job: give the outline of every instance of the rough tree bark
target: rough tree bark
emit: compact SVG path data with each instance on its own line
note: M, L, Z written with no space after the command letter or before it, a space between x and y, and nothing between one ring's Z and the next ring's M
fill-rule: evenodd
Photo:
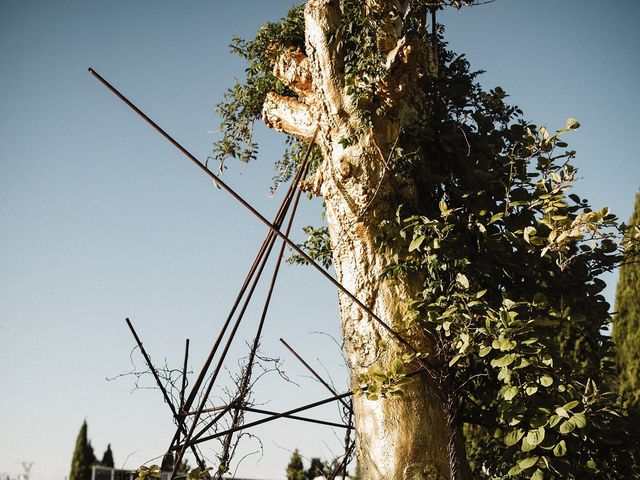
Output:
M400 126L385 118L375 118L372 125L363 128L358 104L345 92L342 57L329 43L330 34L336 31L341 14L335 1L327 0L310 0L305 7L306 52L290 48L277 63L274 73L297 94L297 99L270 93L264 103L263 119L270 127L309 141L318 132L316 140L325 160L306 186L324 198L335 268L339 281L394 329L402 329L407 299L412 298L418 287L411 279L381 281L380 275L389 258L374 242L380 220L393 218L398 204L411 201L413 190L410 184L396 182L387 172L387 161L400 133ZM403 389L403 395L371 401L363 395L354 398L355 424L358 437L358 455L364 480L386 479L402 480L468 478L463 442L456 417L447 406L446 386L429 374L416 375ZM372 366L386 371L392 361L408 351L386 330L344 295L340 295L342 331L353 383ZM387 78L380 83L378 90L386 95L385 101L400 109L405 97L412 95L412 83L426 64L427 46L401 36L398 22L381 22L377 38L379 48L387 54ZM428 336L421 332L404 332L422 350L434 349ZM368 7L379 12L393 6L402 10L408 7L406 2L370 2ZM349 138L348 147L341 140Z

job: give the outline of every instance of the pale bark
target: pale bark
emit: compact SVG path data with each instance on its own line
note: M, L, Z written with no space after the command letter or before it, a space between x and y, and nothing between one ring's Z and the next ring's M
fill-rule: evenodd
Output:
M375 119L373 127L363 130L356 105L345 92L341 75L342 59L328 43L329 32L335 31L340 13L332 0L310 0L305 8L306 36L306 55L293 50L282 56L274 72L298 94L298 99L280 97L270 94L263 110L263 117L268 125L309 141L318 128L317 141L325 160L318 170L314 183L316 190L324 199L336 273L340 282L394 329L403 329L407 300L413 298L419 286L409 279L381 281L380 274L388 262L386 254L380 251L374 240L380 220L393 218L397 204L412 197L412 185L397 183L387 172L388 155L400 132L399 126L384 118ZM364 480L418 480L451 478L452 465L458 464L456 478L465 478L467 472L461 438L451 439L457 425L452 411L447 406L446 386L429 375L417 375L404 389L402 396L369 401L362 394L354 398L355 424L358 439L358 454ZM340 309L343 336L354 388L358 377L372 366L386 371L392 361L408 351L393 336L347 297L340 294ZM418 77L417 67L410 62L411 42L401 36L397 23L389 22L379 35L379 45L387 54L387 68L392 73L380 90L398 109L402 98L411 88L402 84ZM422 350L433 350L430 338L420 332L403 332ZM388 9L387 2L368 1L371 8ZM352 140L349 146L342 146L344 137ZM403 9L407 2L395 2Z

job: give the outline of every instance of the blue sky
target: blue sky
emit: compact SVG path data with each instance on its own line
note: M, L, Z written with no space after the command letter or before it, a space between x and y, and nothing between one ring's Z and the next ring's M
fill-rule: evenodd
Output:
M192 368L198 369L266 230L122 105L86 72L92 65L202 160L207 157L218 134L214 106L245 66L227 52L232 35L250 36L263 21L279 19L294 2L281 0L195 1L62 1L0 0L0 391L0 472L21 473L20 461L34 461L33 480L63 479L67 475L77 432L85 417L98 456L111 442L117 464L134 467L162 453L173 432L168 410L155 390L133 391L131 379L104 380L131 369L130 354L133 344L123 318L131 317L154 360L179 366L185 337L192 339ZM624 220L630 216L635 193L640 186L640 165L636 154L640 31L640 3L621 0L611 9L596 1L499 0L491 4L441 16L452 48L466 53L474 68L487 70L481 81L486 87L502 86L530 120L559 129L569 116L579 119L583 127L569 136L583 178L576 190L598 207L607 205ZM325 393L276 342L280 336L301 349L312 363L343 387L345 377L340 352L331 339L314 331L337 335L336 291L310 269L286 267L278 287L263 346L266 355L282 357L288 374L299 386L266 377L255 393L275 411L325 397ZM265 454L245 459L238 472L260 478L282 478L291 449L298 447L304 455L328 457L338 450L343 433L284 421L258 430ZM282 197L267 195L281 143L279 136L260 127L257 134L262 146L258 161L246 167L231 163L225 179L270 218ZM318 202L306 202L298 226L321 221ZM313 415L336 420L337 410L329 406ZM232 352L232 360L243 354L245 345L241 341ZM247 326L240 338L248 338L253 327ZM246 453L256 449L256 442L249 442Z

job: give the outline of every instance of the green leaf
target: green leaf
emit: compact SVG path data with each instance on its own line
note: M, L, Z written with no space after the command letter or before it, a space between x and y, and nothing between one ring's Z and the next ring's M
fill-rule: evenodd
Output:
M506 446L512 446L516 444L521 440L525 433L524 430L520 429L516 429L508 433L503 439Z
M518 461L517 465L523 470L530 468L536 464L539 458L539 456L530 456L532 457L527 457Z
M461 355L459 354L457 354L450 360L448 364L449 366L450 367L454 365L461 357Z
M403 373L404 371L404 363L399 359L395 359L392 363L390 368L392 375L399 375Z
M463 274L462 273L458 273L456 277L456 283L460 286L465 289L469 289L469 281L467 277Z
M554 447L553 452L556 457L561 457L565 455L567 451L566 444L564 440L562 440Z
M507 387L503 393L503 398L508 401L510 401L515 397L516 397L519 392L519 388L516 386L509 386L511 387Z
M540 427L529 431L526 438L528 443L533 446L536 446L542 442L545 436L545 427Z
M492 346L493 348L498 349L501 351L508 351L513 349L517 345L514 341L504 338L499 338L494 340L493 339Z
M524 239L527 243L530 243L530 236L534 235L537 233L535 228L531 226L529 226L525 228L523 233Z
M514 465L516 466L511 467L507 474L509 476L514 476L519 474L520 472L521 474L521 469L518 465Z
M536 446L529 443L527 437L525 436L522 440L521 451L526 452L533 450Z
M496 359L495 359L491 361L491 366L495 368L500 367L504 367L508 366L512 364L516 357L516 355L514 354L508 354Z
M576 413L571 419L571 420L577 428L582 428L586 427L587 423L587 421L586 417L584 413Z
M562 408L568 411L572 410L574 408L580 404L580 402L578 401L571 401L562 406Z
M565 435L572 432L575 428L575 424L573 423L571 419L565 421L561 424L559 429L560 433L565 434Z
M575 119L573 118L569 118L568 120L567 118L565 125L567 129L576 129L580 127L580 123Z
M538 468L532 475L530 478L532 480L544 480L544 474L542 470Z
M411 252L417 249L418 249L425 239L425 235L419 235L421 236L414 237L412 241L409 246L409 252Z
M550 418L549 422L549 426L551 427L555 427L562 419L560 416L556 415L552 415Z
M479 352L479 356L482 357L483 357L490 353L492 349L492 347L490 346L485 346L487 347L482 347Z
M525 392L528 396L534 395L538 390L538 387L534 385L532 385L526 387Z
M539 382L542 386L547 387L551 386L553 383L553 378L550 376L546 374L539 378Z

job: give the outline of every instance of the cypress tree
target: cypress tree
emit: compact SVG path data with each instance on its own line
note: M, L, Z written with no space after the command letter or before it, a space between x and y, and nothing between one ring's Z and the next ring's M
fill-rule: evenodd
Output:
M297 448L294 452L286 469L287 480L306 480L305 472L302 460Z
M91 480L91 465L95 462L95 458L91 444L88 439L87 434L87 424L85 419L82 425L77 437L75 448L72 459L71 470L69 476L69 480Z
M106 466L104 467L114 468L114 462L113 455L110 444L108 444L107 448L104 453L102 458L101 465Z
M627 405L631 410L640 411L640 262L631 262L621 266L619 279L617 284L616 301L616 308L617 314L614 321L613 338L617 346L617 363L619 374L618 379L619 391L626 397ZM630 220L629 225L640 225L640 191L636 197L634 212Z
M319 476L324 475L324 471L326 466L324 462L318 457L312 457L310 465L306 473L307 480L312 480Z

